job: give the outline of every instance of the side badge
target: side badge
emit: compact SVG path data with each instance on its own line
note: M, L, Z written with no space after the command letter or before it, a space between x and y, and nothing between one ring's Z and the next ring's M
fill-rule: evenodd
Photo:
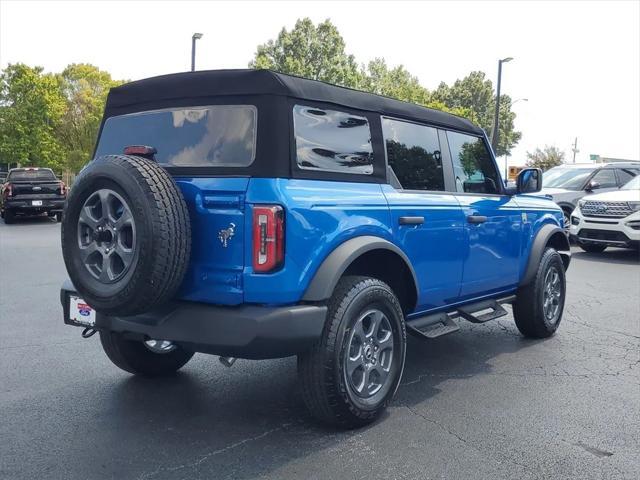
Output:
M228 241L233 237L235 233L235 229L236 225L234 223L230 223L229 227L225 229L220 230L218 234L218 237L224 248L228 247Z

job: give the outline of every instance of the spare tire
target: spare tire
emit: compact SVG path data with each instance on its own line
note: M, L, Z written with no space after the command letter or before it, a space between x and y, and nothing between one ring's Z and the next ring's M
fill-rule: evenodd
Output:
M122 316L139 314L150 310L173 297L183 280L189 262L191 245L191 231L188 211L182 194L171 176L153 161L137 156L111 155L101 157L89 163L78 176L68 197L61 228L63 257L69 275L78 293L91 306L101 313Z

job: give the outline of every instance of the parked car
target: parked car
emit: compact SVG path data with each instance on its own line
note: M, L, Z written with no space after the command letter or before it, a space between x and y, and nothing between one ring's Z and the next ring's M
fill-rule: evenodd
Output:
M568 231L570 216L580 199L587 195L616 190L640 173L640 162L619 162L604 164L566 164L550 169L544 173L542 194L550 196L563 210L565 227Z
M140 375L166 375L178 370L197 352L219 355L228 366L237 358L264 359L297 355L303 399L314 416L323 421L346 427L361 426L376 419L391 400L403 375L407 331L426 341L458 330L457 319L480 323L508 314L501 305L512 302L517 327L526 337L551 337L561 322L566 293L565 274L571 255L560 208L548 199L531 194L541 189L542 173L538 168L521 171L515 188L505 189L484 131L463 118L384 97L264 70L230 70L176 74L133 82L110 90L94 158L79 174L69 195L62 226L62 249L70 279L60 289L65 323L85 328L83 337L98 331L105 353L121 370Z
M582 249L588 252L602 252L609 246L640 249L640 176L636 176L619 190L593 195L579 201L578 206L571 216L570 235Z
M61 222L64 204L66 197L66 185L57 178L51 169L30 167L28 168L15 168L10 170L1 190L0 214L6 224L12 223L17 216L24 216L37 215L45 213Z

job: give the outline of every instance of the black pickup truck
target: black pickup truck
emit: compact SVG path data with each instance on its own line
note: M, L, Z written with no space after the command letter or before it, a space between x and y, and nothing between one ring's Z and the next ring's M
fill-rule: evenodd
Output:
M35 168L15 168L10 170L5 182L2 186L1 195L0 214L6 224L12 223L17 215L37 215L45 212L51 217L55 217L57 221L61 221L63 209L67 193L65 184L57 178L51 169L45 168Z

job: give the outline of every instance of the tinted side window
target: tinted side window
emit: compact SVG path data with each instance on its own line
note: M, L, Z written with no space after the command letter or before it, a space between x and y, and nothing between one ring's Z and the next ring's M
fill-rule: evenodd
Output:
M479 193L496 193L500 191L499 186L500 178L494 164L482 138L449 131L447 135L453 163L456 188L458 192Z
M596 182L599 184L599 188L611 188L617 186L614 169L601 169L595 174L591 180L591 182Z
M621 186L627 183L638 174L638 170L632 169L622 168L617 170L618 177L619 181L619 185Z
M293 109L294 128L298 166L303 169L358 174L373 174L373 154L369 124L365 117L335 110L330 110L307 106L295 105Z
M441 191L445 190L440 146L436 129L434 128L401 121L382 118L382 125L386 146L388 163L404 189Z

